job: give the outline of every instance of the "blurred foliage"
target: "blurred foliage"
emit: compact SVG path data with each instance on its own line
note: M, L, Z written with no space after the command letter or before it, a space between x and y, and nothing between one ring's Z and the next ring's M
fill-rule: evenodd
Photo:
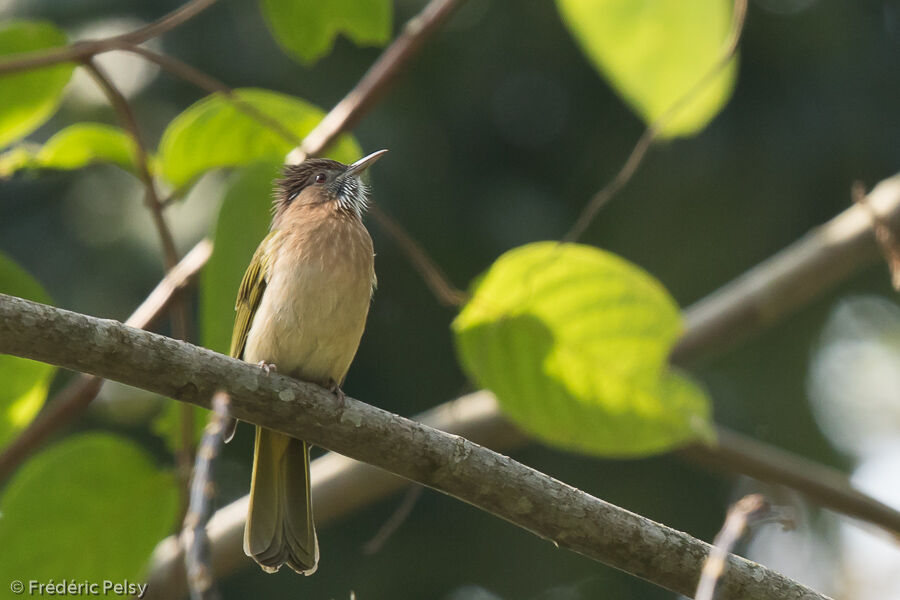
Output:
M5 541L0 547L0 576L5 580L68 580L101 582L105 580L138 579L144 569L147 557L159 540L171 531L177 517L178 501L175 481L171 473L161 471L145 453L131 441L104 433L90 433L70 437L47 449L27 463L6 486L0 502L0 537Z
M478 384L493 391L507 414L524 430L561 448L607 456L638 456L663 451L703 436L710 437L709 402L702 391L681 375L668 372L667 357L682 328L678 307L658 281L635 265L599 249L581 245L540 242L517 248L501 256L475 285L471 298L453 324L462 363Z
M30 133L54 114L61 100L64 89L74 69L73 64L62 64L0 77L0 149ZM66 43L66 35L50 23L40 22L12 21L0 25L0 60L6 59L11 55L60 46Z
M81 168L97 162L106 162L117 165L127 171L135 172L136 158L134 141L119 128L99 123L75 123L54 134L44 145L35 147L30 144L22 144L0 155L0 177L7 177L22 169L44 168L48 169L69 170Z
M310 63L327 54L331 49L337 34L342 33L359 45L382 45L388 41L391 31L393 11L393 0L332 0L328 2L317 0L259 0L267 23L280 46L287 52L304 63Z
M0 354L0 449L4 446L22 429L28 424L43 406L51 379L57 369L47 364L7 355ZM8 257L0 252L0 293L9 294L45 304L52 304L48 294L37 281Z
M719 60L731 26L731 0L556 0L565 23L586 54L615 87L617 91L649 125L658 119L694 88ZM736 60L732 59L731 64L661 128L663 137L683 136L697 133L722 109L732 94L736 71Z

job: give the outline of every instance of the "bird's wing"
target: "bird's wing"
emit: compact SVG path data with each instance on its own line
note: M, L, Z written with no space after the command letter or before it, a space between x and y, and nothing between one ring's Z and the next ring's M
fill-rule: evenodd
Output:
M259 245L243 277L238 293L235 305L236 313L229 356L236 358L243 358L249 331L267 285L269 271L274 253L269 249L278 235L278 231L272 231Z

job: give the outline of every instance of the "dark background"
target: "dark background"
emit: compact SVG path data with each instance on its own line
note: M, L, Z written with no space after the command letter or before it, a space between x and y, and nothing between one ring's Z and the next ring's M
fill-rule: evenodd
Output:
M656 146L630 185L598 217L582 240L620 254L655 274L685 307L848 207L853 180L871 185L897 171L900 157L900 2L780 1L751 2L734 96L720 115L697 137ZM391 149L373 174L374 198L417 238L457 286L463 287L506 249L531 241L562 237L592 193L613 177L644 127L579 52L549 0L472 0L424 50L399 82L354 131L364 150ZM672 594L568 552L457 501L427 490L406 522L377 555L361 551L400 501L384 501L320 531L321 566L312 579L245 569L221 584L226 598L347 598L352 589L358 598L494 598L469 586L480 586L503 598L665 598ZM123 320L162 275L153 230L134 233L134 223L147 223L135 184L109 166L76 172L22 176L0 184L0 247L41 281L59 306ZM835 300L850 293L891 294L885 268L880 263L862 271L847 284L737 349L707 358L692 370L713 393L717 421L771 443L847 470L853 462L832 448L811 415L804 388L812 349ZM389 237L373 225L379 285L363 344L345 385L347 394L410 416L471 389L456 363L448 326L455 311L440 307ZM328 110L355 82L380 52L339 39L332 54L306 69L281 54L262 22L255 1L225 0L161 41L161 48L235 87L262 86L300 96ZM517 459L607 500L710 541L735 495L734 481L669 456L633 461L594 460L535 446L515 453ZM112 16L151 20L178 5L176 1L15 1L4 16L46 17L70 31ZM147 137L155 143L168 121L204 93L163 73L132 99ZM247 491L251 452L251 431L244 427L219 464L222 505ZM113 427L138 437L163 461L168 460L164 445L140 424L152 410L121 416L100 405L77 428ZM202 215L213 215L222 189L214 179L192 202L196 210L178 212L179 242L184 250L210 229ZM115 120L104 105L67 101L56 118L32 137L40 141L74 120ZM395 24L401 24L425 3L397 1ZM810 521L827 547L832 526L813 515ZM88 225L73 216L97 201ZM132 224L128 234L108 234L123 224Z

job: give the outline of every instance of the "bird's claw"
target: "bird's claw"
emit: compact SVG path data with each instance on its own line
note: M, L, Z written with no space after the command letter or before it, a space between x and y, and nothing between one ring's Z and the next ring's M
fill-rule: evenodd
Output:
M263 370L267 376L272 372L277 372L276 363L268 363L262 360L257 363L257 366Z
M345 405L345 401L346 397L345 394L341 388L337 383L332 383L328 390L335 394L338 408L343 409Z

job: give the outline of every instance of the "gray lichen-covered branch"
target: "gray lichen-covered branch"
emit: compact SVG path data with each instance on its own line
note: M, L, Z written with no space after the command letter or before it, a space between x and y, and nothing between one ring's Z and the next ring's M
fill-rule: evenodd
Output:
M692 595L710 545L599 499L472 442L349 398L340 404L328 390L274 373L268 374L254 366L187 343L129 327L115 321L99 319L0 294L0 351L111 379L208 408L215 390L223 389L232 396L231 414L240 419L274 429L386 470L472 504L550 541L546 551L554 552L554 546L569 549L682 594ZM719 589L722 599L815 599L824 597L779 574L744 559L730 555Z

